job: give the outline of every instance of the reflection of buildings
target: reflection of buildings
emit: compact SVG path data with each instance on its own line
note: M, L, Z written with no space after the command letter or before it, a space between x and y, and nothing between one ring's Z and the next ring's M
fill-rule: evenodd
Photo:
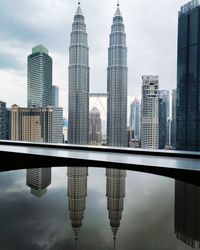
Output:
M67 175L68 177L68 188L69 206L70 216L72 228L74 232L75 237L76 241L78 238L78 234L82 225L82 221L84 216L85 205L87 193L87 184L88 168L86 167L68 167Z
M118 230L120 226L120 221L122 217L123 207L125 195L125 185L126 171L124 170L110 169L106 169L106 180L107 178L106 189L107 203L108 215L110 220L110 224L113 234L115 240L116 236Z
M35 169L27 169L26 176L26 182L27 186L31 188L31 193L36 196L39 197L40 197L47 192L47 188L51 183L51 168L39 168Z
M196 247L200 248L200 187L195 186L191 184L186 183L179 181L176 180L175 185L175 231L177 238L184 242L188 245L194 248Z

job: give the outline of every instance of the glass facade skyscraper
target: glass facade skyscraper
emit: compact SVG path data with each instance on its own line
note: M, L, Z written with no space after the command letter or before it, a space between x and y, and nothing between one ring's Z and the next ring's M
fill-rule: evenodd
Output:
M32 54L28 56L28 70L27 68L28 76L27 74L28 81L27 102L28 107L30 107L34 105L40 107L51 105L52 82L52 58L48 55L48 51L43 45L39 45L33 48L32 49Z
M59 87L55 85L53 85L52 88L52 104L50 105L57 107L59 107Z
M141 115L141 104L139 99L135 98L135 100L131 103L130 108L130 126L134 131L134 138L138 140L140 139L140 131Z
M111 29L110 39L110 43L108 51L108 57L107 80L107 90L108 94L107 107L107 144L110 146L116 146L120 147L127 146L127 131L126 133L127 125L127 70L128 72L127 63L127 58L126 35L124 29L123 18L119 8L119 4L118 4L113 21Z
M176 116L177 118L176 109L176 98L177 94L175 93L177 93L176 89L173 89L172 92L172 118L171 133L171 141L173 149L177 148L176 147Z
M74 21L72 25L71 40L69 50L69 74L68 105L68 142L75 144L88 144L89 138L89 50L87 40L86 25L84 21L84 17L79 3L77 10L74 17Z
M177 118L176 123L177 127L176 132L177 137L176 140L176 149L183 150L187 150L200 151L200 21L200 1L194 0L181 7L179 14L178 25L178 54L177 77Z
M9 140L10 138L10 111L6 106L6 102L0 101L0 140Z

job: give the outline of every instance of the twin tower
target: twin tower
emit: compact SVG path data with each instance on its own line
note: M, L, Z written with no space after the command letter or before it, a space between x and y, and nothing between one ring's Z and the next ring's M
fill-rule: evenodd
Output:
M69 50L69 68L68 113L68 143L86 145L89 141L89 70L90 72L89 63L89 49L87 39L86 25L84 20L84 16L80 6L80 2L79 2L72 26L71 38ZM113 23L111 29L110 40L108 52L107 83L107 92L108 96L107 103L107 145L120 147L127 146L127 135L126 131L127 127L127 75L128 71L127 64L127 57L126 36L123 22L123 18L119 8L119 4L117 4L117 8L113 19Z

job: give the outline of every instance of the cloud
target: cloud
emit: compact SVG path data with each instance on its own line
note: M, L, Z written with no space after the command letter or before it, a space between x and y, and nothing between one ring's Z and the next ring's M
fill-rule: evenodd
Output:
M64 108L66 116L67 110L68 70L68 53L70 38L71 27L75 11L77 7L76 2L71 0L19 0L14 5L12 0L1 1L0 16L1 29L0 30L0 44L1 48L0 57L0 70L4 72L0 74L0 84L1 92L7 92L7 88L4 84L5 81L10 89L15 88L22 82L26 83L26 67L27 57L31 52L32 47L38 44L42 44L48 48L54 62L54 84L58 84L61 90L60 99L60 103ZM157 0L148 1L144 0L137 1L125 0L119 4L124 18L125 29L127 35L128 57L128 96L141 96L141 76L147 74L155 74L160 76L160 88L170 90L176 87L176 65L177 25L178 11L184 0L170 0L161 2ZM87 27L88 39L90 58L90 90L93 92L107 92L107 64L109 40L109 36L111 29L112 20L116 7L115 1L89 0L87 2L83 1L81 5L84 14ZM16 91L17 95L11 97L12 92L5 95L4 101L21 104L26 102L26 90L18 89ZM21 90L23 94L18 94Z

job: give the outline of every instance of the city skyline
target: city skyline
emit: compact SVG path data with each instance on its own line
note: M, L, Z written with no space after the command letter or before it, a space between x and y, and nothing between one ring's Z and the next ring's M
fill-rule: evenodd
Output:
M3 24L0 34L1 40L0 44L5 50L1 52L0 67L0 77L4 80L1 89L0 99L7 102L7 107L15 103L21 106L25 106L26 101L26 57L30 52L32 47L38 44L42 44L48 48L54 61L53 80L53 84L59 83L60 90L60 106L64 107L64 113L66 118L67 106L67 89L68 85L66 69L67 65L66 60L68 56L69 36L73 14L77 6L75 1L62 2L50 0L47 5L45 1L39 4L37 0L30 1L29 6L22 0L21 0L14 13L9 12L12 18L8 15L9 5L10 1L1 4L2 14L0 18ZM170 0L162 5L156 4L158 1L152 6L144 1L134 2L127 0L120 4L120 8L123 14L126 28L128 49L129 83L128 89L129 97L134 96L140 96L141 82L141 75L146 74L156 74L160 76L160 88L168 89L170 90L176 86L176 56L177 32L177 16L179 8L187 1L178 1L174 3ZM89 37L91 76L91 92L106 92L106 67L108 43L108 36L113 13L116 7L116 0L105 4L106 6L99 1L91 2L82 1L81 4L85 15ZM170 10L171 16L163 17L158 24L153 16L159 17L163 8ZM162 32L173 38L166 43L163 39ZM149 12L144 16L139 9L148 8ZM166 60L165 67L160 66L164 55ZM25 10L22 18L20 15L21 7ZM14 28L10 25L15 22ZM28 14L31 18L26 18ZM132 24L137 24L134 28Z

